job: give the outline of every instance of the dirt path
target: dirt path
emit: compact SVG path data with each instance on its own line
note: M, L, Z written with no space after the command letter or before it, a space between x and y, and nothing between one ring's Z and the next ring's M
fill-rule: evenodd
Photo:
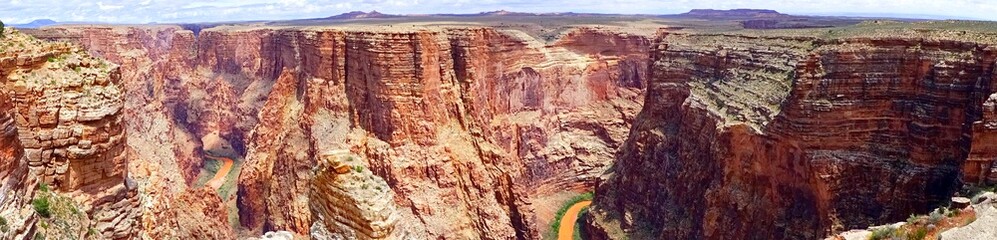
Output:
M591 205L592 201L583 201L574 204L566 211L561 220L558 232L558 240L573 240L574 227L578 218L579 212L590 205Z
M216 160L222 161L223 165L220 168L216 173L213 178L208 181L205 185L217 190L222 186L226 177L231 171L234 161L231 159L226 157L222 157L206 156L209 158Z

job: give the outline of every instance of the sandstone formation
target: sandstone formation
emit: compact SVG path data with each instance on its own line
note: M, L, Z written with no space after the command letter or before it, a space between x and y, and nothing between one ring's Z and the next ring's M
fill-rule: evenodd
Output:
M127 177L125 143L120 111L123 107L120 79L116 65L90 56L78 48L69 44L44 42L14 31L5 36L5 50L0 57L0 74L5 91L9 91L11 100L16 111L13 117L21 149L24 158L12 158L9 166L15 176L20 171L16 166L26 161L33 176L46 186L37 198L52 198L56 207L61 202L76 215L86 213L73 225L78 228L60 236L83 236L88 232L103 239L124 239L136 237L138 218L136 188ZM33 185L18 183L10 187L24 187ZM30 187L25 189L10 189L15 191L34 190ZM41 230L38 234L51 233ZM48 188L57 193L48 193ZM24 181L31 183L33 179Z
M315 214L315 222L310 234L316 238L361 239L420 239L409 235L411 230L406 227L407 223L399 223L400 217L390 189L384 180L374 175L354 156L345 151L339 151L323 156L323 160L318 163L315 170L315 176L309 192L310 206ZM327 236L319 236L325 233L329 232ZM325 228L320 230L315 228Z
M119 64L122 78L121 86L125 89L124 103L125 133L128 140L129 171L139 187L139 194L143 197L142 220L143 237L160 239L172 236L187 237L234 236L227 217L216 215L205 215L199 210L189 210L184 207L196 209L222 209L223 201L214 194L190 187L203 161L200 139L214 134L231 133L235 120L221 116L239 116L225 111L231 110L234 105L229 102L212 102L216 100L232 100L216 96L224 95L224 90L209 87L208 81L214 79L210 70L195 71L192 66L196 63L194 33L175 27L151 26L147 28L98 27L60 30L58 38L36 33L39 37L76 42L84 46L93 54ZM206 126L225 126L214 129ZM222 120L231 122L217 123Z
M759 239L816 239L842 230L904 219L911 213L924 212L946 201L958 186L961 165L972 149L987 149L986 128L968 127L988 117L981 107L997 83L993 75L996 53L989 43L942 39L923 33L924 38L888 37L907 34L823 38L702 33L698 34L664 34L654 48L645 104L607 180L599 186L588 229L599 238Z
M531 205L534 198L565 190L592 190L597 176L608 167L618 145L625 140L629 122L639 109L645 78L649 35L629 34L612 29L582 28L568 32L558 41L547 45L520 31L485 28L443 28L370 30L355 28L297 28L283 29L218 27L194 33L174 26L110 27L83 26L50 28L34 33L39 37L80 43L96 55L120 64L125 88L125 111L128 140L132 156L130 169L148 203L159 207L144 208L144 233L156 232L154 226L188 217L162 213L191 185L200 165L200 137L216 133L247 156L243 172L239 174L238 221L257 237L265 231L286 230L308 236L316 215L329 215L310 206L308 192L316 178L311 171L324 152L343 148L359 154L371 171L387 182L402 221L416 223L414 236L499 239L540 237Z
M517 33L504 33L489 29L456 29L414 31L368 32L352 30L282 31L274 33L280 42L298 43L277 52L295 55L277 57L284 68L261 111L259 123L248 138L247 166L240 178L240 219L245 227L306 231L317 213L306 219L309 203L294 200L297 193L306 192L312 178L306 171L316 165L317 153L346 148L365 160L373 173L385 179L394 192L403 222L424 224L415 227L431 238L482 238L486 239L533 238L538 236L529 204L530 197L571 188L592 188L593 178L609 164L605 161L625 135L626 124L618 116L632 116L637 108L643 70L640 58L627 44L650 44L644 37L626 36L617 41L602 40L599 45L587 45L595 59L587 60L566 48L575 42L564 42L565 47L546 47ZM606 36L607 32L592 30L589 34Z
M965 181L976 184L997 183L997 148L997 92L987 98L982 106L982 116L980 120L973 123L972 128L972 140L970 153L963 168L963 172Z
M97 98L66 102L49 94L59 91L80 92L70 83L21 89L13 102L47 107L18 111L39 120L18 127L58 137L18 136L28 150L40 149L41 158L28 157L45 181L65 192L87 186L123 186L116 179L134 179L135 188L114 193L138 194L142 218L137 231L142 239L255 237L283 230L300 237L378 239L538 239L544 230L537 209L546 196L570 190L590 191L600 183L587 229L597 237L739 239L743 238L812 239L846 229L902 218L945 202L958 185L961 169L968 181L980 182L992 175L994 132L993 73L996 54L990 42L973 40L971 32L936 34L919 30L890 35L829 32L747 31L732 33L701 32L669 28L654 36L657 24L647 29L571 26L553 35L516 28L426 25L373 27L348 25L303 27L268 25L200 27L158 26L60 26L32 32L36 37L80 43L92 54L119 65L120 74L96 75L89 85L104 89ZM220 197L197 183L206 149L231 145L230 154L241 155L236 198ZM72 158L48 158L62 147L68 152L89 149L106 152L97 162L101 175L73 175ZM85 128L106 134L94 138L55 131L85 121L98 121ZM75 106L76 115L101 120L77 120L44 110L55 106ZM39 145L54 138L69 145ZM774 13L747 11L747 15L770 15ZM112 104L89 105L93 99ZM53 71L68 72L59 64Z
M5 92L0 92L0 118L3 134L0 138L0 220L0 239L6 240L31 238L32 228L37 219L35 212L28 207L31 200L36 183L35 178L29 177L29 170L19 138L15 121L16 116L14 104Z

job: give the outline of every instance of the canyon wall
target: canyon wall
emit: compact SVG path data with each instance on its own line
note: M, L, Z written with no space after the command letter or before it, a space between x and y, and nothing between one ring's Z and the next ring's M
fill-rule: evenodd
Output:
M71 26L45 29L32 33L42 38L80 43L93 54L119 64L125 90L125 112L132 176L152 207L144 207L143 232L154 238L166 236L196 236L188 232L165 232L156 226L198 219L164 206L187 204L210 205L175 196L188 194L201 165L200 136L217 133L246 155L238 186L238 222L222 221L215 237L233 233L223 226L237 224L256 237L263 231L288 230L304 236L316 229L334 234L360 231L349 224L330 224L321 218L355 218L364 214L355 205L332 209L314 206L318 198L335 197L329 187L316 187L315 183L342 184L324 177L330 173L313 171L325 154L345 150L362 160L362 167L385 181L389 189L380 198L392 199L399 221L412 224L399 227L415 238L531 239L540 237L533 205L537 198L563 191L592 191L596 177L610 165L617 147L625 140L630 123L639 109L646 80L648 37L609 29L583 28L572 30L555 43L545 44L520 31L465 27L372 30L349 28L263 28L217 27L195 33L173 26L127 27Z
M11 191L4 194L23 193L17 196L4 195L4 201L19 202L27 207L26 200L33 197L55 201L53 215L59 216L58 206L70 208L75 215L82 215L74 230L65 231L31 227L27 234L13 227L14 236L46 235L56 237L89 235L106 239L128 239L137 236L138 204L135 185L128 177L123 126L120 111L123 107L119 73L116 65L88 55L77 47L69 44L45 42L15 31L4 36L4 50L0 56L0 81L5 92L11 94L3 99L5 106L13 106L15 110L6 129L6 136L15 136L9 131L16 131L17 141L5 140L12 148L9 161L4 167L9 181L18 181L4 187ZM14 226L43 216L44 224L70 221L40 214L26 219L16 216L30 212L22 209L20 213L12 213ZM40 185L41 195L33 194L36 178ZM24 178L22 164L26 164L31 174Z
M125 175L133 179L142 202L140 236L154 239L170 237L231 238L281 230L312 237L350 236L362 239L538 239L544 230L538 208L550 208L544 197L567 191L590 191L600 183L587 228L598 237L739 239L743 238L814 239L834 231L905 218L910 212L925 211L947 200L957 186L962 168L968 181L985 179L994 159L994 52L988 45L968 41L862 37L834 39L723 34L661 33L657 38L617 28L576 27L548 44L520 30L483 27L271 27L221 26L193 32L177 26L61 26L31 32L41 38L79 43L92 53L119 65L122 109L95 129L126 136L122 153L112 146L110 155L127 157L127 175L121 172L114 156L108 177ZM236 197L221 197L195 185L204 165L201 138L217 134L241 154ZM46 180L61 188L85 185L93 180ZM58 164L41 173L60 179Z
M991 183L997 183L997 148L997 92L988 97L982 106L982 118L978 121L974 122L972 126L972 142L969 156L963 166L963 170L964 180L968 183L980 184Z
M594 179L606 166L627 125L618 118L636 113L640 88L624 88L612 80L641 81L643 70L638 59L629 67L617 67L622 60L612 55L606 60L587 60L561 47L549 48L517 37L516 33L503 33L490 29L457 29L376 32L328 30L312 32L288 31L274 33L288 48L275 58L284 69L260 113L260 123L248 138L247 166L240 179L240 219L246 227L308 231L309 202L299 200L298 193L306 192L313 177L308 173L322 153L345 149L365 160L365 166L388 183L401 212L399 222L413 223L411 236L418 238L473 238L486 239L535 238L539 236L530 204L532 197L566 189L592 189ZM647 44L646 39L635 37L635 44ZM607 42L603 49L620 47ZM341 214L352 214L348 209L340 209Z
M4 224L0 225L0 239L8 240L15 239L26 239L31 237L32 227L37 220L37 216L28 208L36 183L35 178L29 177L29 168L24 157L24 151L19 139L15 122L16 117L14 104L5 92L0 92L0 120L3 131L2 139L0 139L0 184L0 207L0 215L4 220Z
M616 163L597 190L587 229L597 238L677 239L818 239L831 232L900 220L915 212L925 212L947 201L959 185L960 169L972 151L984 161L990 144L988 123L992 120L992 102L984 103L995 87L994 64L997 52L989 45L964 41L890 37L828 39L714 34L665 34L654 47L645 106L636 119L627 142L622 147Z

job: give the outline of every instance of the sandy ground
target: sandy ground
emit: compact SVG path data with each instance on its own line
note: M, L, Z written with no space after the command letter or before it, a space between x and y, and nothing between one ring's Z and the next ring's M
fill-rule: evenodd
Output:
M566 212L561 220L561 224L558 231L558 240L573 240L574 227L579 216L580 211L592 204L592 201L583 201L575 204L570 207Z

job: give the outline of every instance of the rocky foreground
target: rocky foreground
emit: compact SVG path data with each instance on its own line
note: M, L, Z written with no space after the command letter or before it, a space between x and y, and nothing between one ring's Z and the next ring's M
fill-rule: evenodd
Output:
M63 43L48 43L20 33L8 31L2 38L0 57L0 74L4 91L2 101L5 129L3 169L4 187L2 198L3 238L18 239L39 236L60 239L78 238L129 239L138 236L139 202L135 184L128 178L126 142L122 120L123 96L117 65L91 56L78 47ZM60 226L50 228L38 226Z
M27 45L52 46L40 50L3 52L2 72L8 121L0 171L5 192L65 195L76 201L90 221L78 229L107 238L189 238L222 239L265 236L328 239L540 239L548 227L541 224L544 197L567 191L597 191L585 228L594 238L669 239L816 239L844 230L895 221L942 205L964 181L983 182L991 175L997 135L994 33L943 29L948 26L894 24L831 30L710 32L672 28L571 26L551 41L541 41L526 31L483 26L333 27L229 26L190 30L177 26L60 26L30 32L38 38L81 45L87 53L71 45L30 40ZM242 157L234 198L226 198L196 184L204 164L205 136L221 137ZM41 231L29 197L15 194L0 198L0 210L20 240ZM52 191L34 191L41 182Z

